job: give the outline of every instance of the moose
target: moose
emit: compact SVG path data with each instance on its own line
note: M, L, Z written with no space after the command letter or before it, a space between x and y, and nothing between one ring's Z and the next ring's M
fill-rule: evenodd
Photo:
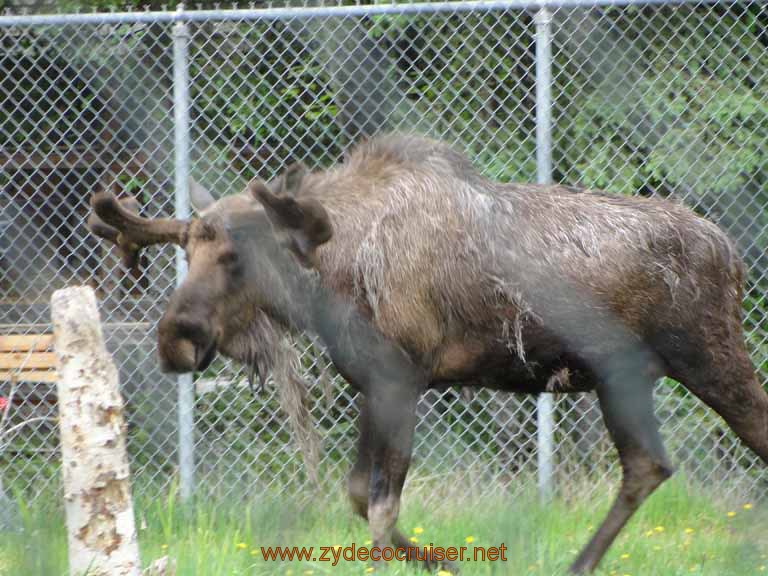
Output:
M255 178L244 191L215 201L203 188L195 188L198 216L187 220L142 218L128 201L103 190L92 195L91 231L115 243L129 266L138 266L142 247L169 242L185 249L190 272L170 298L157 330L160 366L171 373L205 370L218 352L247 364L262 373L291 363L279 361L281 335L306 331L319 335L341 375L361 394L357 458L348 477L348 494L354 511L368 522L374 546L413 547L396 527L402 490L410 462L418 397L429 388L476 386L525 393L596 391L605 423L618 452L623 473L620 491L602 524L571 565L572 573L591 572L639 505L674 471L663 446L653 408L653 386L664 375L677 380L720 415L741 439L768 464L768 395L758 382L742 336L743 265L732 242L716 225L671 199L620 196L559 185L501 183L485 178L463 153L442 142L413 134L392 133L376 136L354 145L338 166L313 172L297 162L269 183ZM427 557L427 568L438 565Z

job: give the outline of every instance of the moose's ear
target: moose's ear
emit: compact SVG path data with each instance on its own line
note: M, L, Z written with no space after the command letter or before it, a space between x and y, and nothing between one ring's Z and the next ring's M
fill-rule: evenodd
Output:
M215 202L214 198L210 192L196 181L190 178L188 182L189 186L189 192L191 203L195 211L199 214L209 207Z
M253 197L264 206L266 213L277 233L295 255L303 266L308 268L313 266L317 247L330 240L333 230L329 215L320 202L313 198L297 199L291 196L275 195L262 181L254 180L249 185L249 190Z
M301 162L295 162L287 167L283 173L278 179L276 183L273 187L275 194L282 196L299 197L304 177L309 171L305 165Z

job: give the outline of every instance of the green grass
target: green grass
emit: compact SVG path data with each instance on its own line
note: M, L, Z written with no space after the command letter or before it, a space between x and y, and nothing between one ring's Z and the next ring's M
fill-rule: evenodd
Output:
M333 546L364 545L368 539L365 523L353 517L341 494L319 498L316 505L298 505L290 502L266 501L244 505L221 506L203 502L181 507L172 497L136 503L141 552L144 564L166 554L176 559L178 576L290 575L364 575L370 565L364 562L341 562L335 567L325 562L266 563L258 552L260 546ZM742 502L728 506L676 479L666 484L644 504L605 557L598 574L605 576L699 575L739 576L768 574L768 505L764 502L745 509ZM466 505L441 505L432 511L413 493L404 506L399 526L411 535L419 527L418 543L460 547L470 535L475 546L507 546L508 562L466 562L461 565L463 575L561 575L609 507L608 490L595 490L600 496L590 500L583 498L558 499L542 506L534 494L506 500L479 499ZM0 534L0 576L57 576L66 574L66 537L62 516L42 507L30 508L21 507L23 531ZM393 562L385 573L395 576L423 573Z

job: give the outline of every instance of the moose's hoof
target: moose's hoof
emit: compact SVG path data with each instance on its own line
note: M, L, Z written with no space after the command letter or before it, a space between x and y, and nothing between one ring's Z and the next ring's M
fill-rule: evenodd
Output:
M433 573L437 576L456 576L460 574L459 566L454 562L447 560L438 561L428 557L423 563L423 568L428 571Z
M581 575L591 573L594 569L589 561L580 557L575 561L574 561L569 568L569 573L575 575Z
M369 563L369 567L368 571L373 574L385 574L388 568L388 563L384 561L381 560L377 561L372 561Z
M445 560L435 564L438 565L432 570L436 570L436 576L457 576L460 574L460 570L458 564L450 561Z

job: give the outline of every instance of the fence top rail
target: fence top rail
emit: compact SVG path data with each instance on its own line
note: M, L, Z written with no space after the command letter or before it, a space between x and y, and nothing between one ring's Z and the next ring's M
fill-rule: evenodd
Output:
M416 14L470 12L485 12L503 10L537 10L543 8L584 8L597 7L693 4L697 5L736 4L743 0L470 0L466 1L420 2L413 3L342 6L298 7L265 7L261 8L214 10L184 10L181 4L176 11L146 11L19 15L6 14L0 16L0 27L85 24L129 24L140 23L269 20L324 18L394 14ZM752 0L761 4L767 0Z

